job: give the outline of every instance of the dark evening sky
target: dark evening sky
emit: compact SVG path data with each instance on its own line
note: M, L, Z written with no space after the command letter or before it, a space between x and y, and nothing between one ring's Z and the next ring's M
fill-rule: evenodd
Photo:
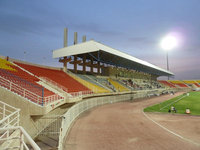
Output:
M56 59L52 59L52 50L63 47L63 31L66 26L69 30L69 44L72 45L73 41L73 32L78 31L79 43L83 35L87 35L87 40L93 39L107 45L138 58L147 61L160 67L166 69L166 52L160 46L160 42L163 37L170 33L176 33L180 45L169 52L169 63L170 71L175 74L175 79L200 79L200 0L113 0L74 0L70 1L66 0L15 0L0 0L0 55L7 56L14 58L36 63L53 66L61 66Z

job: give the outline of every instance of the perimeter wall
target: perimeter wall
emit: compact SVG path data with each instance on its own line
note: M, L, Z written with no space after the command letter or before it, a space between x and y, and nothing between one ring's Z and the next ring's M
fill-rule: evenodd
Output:
M125 94L114 95L110 96L97 97L89 98L78 103L74 105L63 115L61 127L60 129L59 142L58 150L62 150L66 149L65 145L64 144L71 126L74 120L82 113L94 107L99 106L106 104L119 102L128 101L140 98L144 98L149 96L150 91L141 91L141 92ZM163 90L157 90L150 93L153 95L159 95Z

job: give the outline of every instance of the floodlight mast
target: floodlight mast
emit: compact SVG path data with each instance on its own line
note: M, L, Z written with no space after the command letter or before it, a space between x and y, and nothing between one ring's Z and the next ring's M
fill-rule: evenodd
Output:
M166 51L166 55L167 63L167 69L169 72L169 64L168 55L168 51ZM168 76L168 81L169 79L169 74Z
M161 45L162 49L166 50L166 54L167 64L167 69L169 72L169 66L168 51L169 51L176 47L177 45L177 41L176 37L169 35L165 37L164 37L161 42ZM168 76L168 81L169 79L169 74Z

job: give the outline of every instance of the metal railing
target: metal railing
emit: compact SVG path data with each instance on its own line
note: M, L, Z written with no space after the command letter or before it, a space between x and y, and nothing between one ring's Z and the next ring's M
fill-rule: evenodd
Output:
M71 98L78 97L82 97L84 94L84 96L89 95L95 94L91 91L89 90L87 91L74 92L68 93L73 97Z
M65 87L54 81L49 78L45 77L40 77L40 79L41 79L48 82L52 84L60 89L61 89L66 92L68 92L68 89Z
M20 109L15 108L1 101L0 102L0 120L1 118L0 123L0 128L5 128L11 126L18 126L19 124L19 113Z
M0 75L4 78L14 83L15 83L20 86L24 88L33 90L39 94L41 94L41 96L44 89L42 87L32 83L22 78L21 77L14 74L10 72L3 69L0 69Z
M3 150L14 149L18 149L23 150L24 148L27 150L28 150L31 148L34 150L40 150L40 149L37 145L23 128L19 126L19 121L20 113L19 115L20 110L1 101L0 102L0 143L0 149ZM29 148L25 142L26 140L29 145Z
M0 76L0 86L2 86L11 91L18 94L19 95L29 100L30 100L30 101L43 106L46 106L55 101L64 99L64 97L62 97L57 94L51 95L46 97L38 95L18 85Z
M76 92L72 92L68 93L68 89L65 87L50 79L46 77L39 77L46 82L48 82L52 84L58 88L63 90L65 92L71 95L71 98L70 96L67 98L72 99L79 97L82 97L84 94L84 96L94 94L91 90L83 91Z
M36 150L40 150L39 146L37 145L24 129L20 126L15 126L17 127L0 128L0 132L1 136L0 137L0 141L2 144L0 145L0 149L3 150L14 149L25 150L23 149L27 150L31 149ZM27 141L26 143L24 142Z
M40 136L49 136L54 135L58 136L60 132L59 132L60 130L62 118L62 116L58 115L49 115L51 116L47 116L39 118L38 119L38 120L35 125L36 127L37 128L41 130L38 130L37 134L36 134L33 136L34 138Z

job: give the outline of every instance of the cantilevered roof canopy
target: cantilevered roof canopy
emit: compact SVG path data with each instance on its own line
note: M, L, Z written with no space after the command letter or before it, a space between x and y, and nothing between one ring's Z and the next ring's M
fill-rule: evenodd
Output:
M53 58L61 58L66 56L70 56L77 55L80 57L82 57L81 53L82 54L86 54L91 57L92 57L98 61L108 64L120 67L137 70L138 71L142 71L142 72L154 74L160 76L170 76L174 75L173 73L164 69L158 67L145 61L139 59L115 49L105 45L92 40L86 42L74 45L56 50L53 51Z

